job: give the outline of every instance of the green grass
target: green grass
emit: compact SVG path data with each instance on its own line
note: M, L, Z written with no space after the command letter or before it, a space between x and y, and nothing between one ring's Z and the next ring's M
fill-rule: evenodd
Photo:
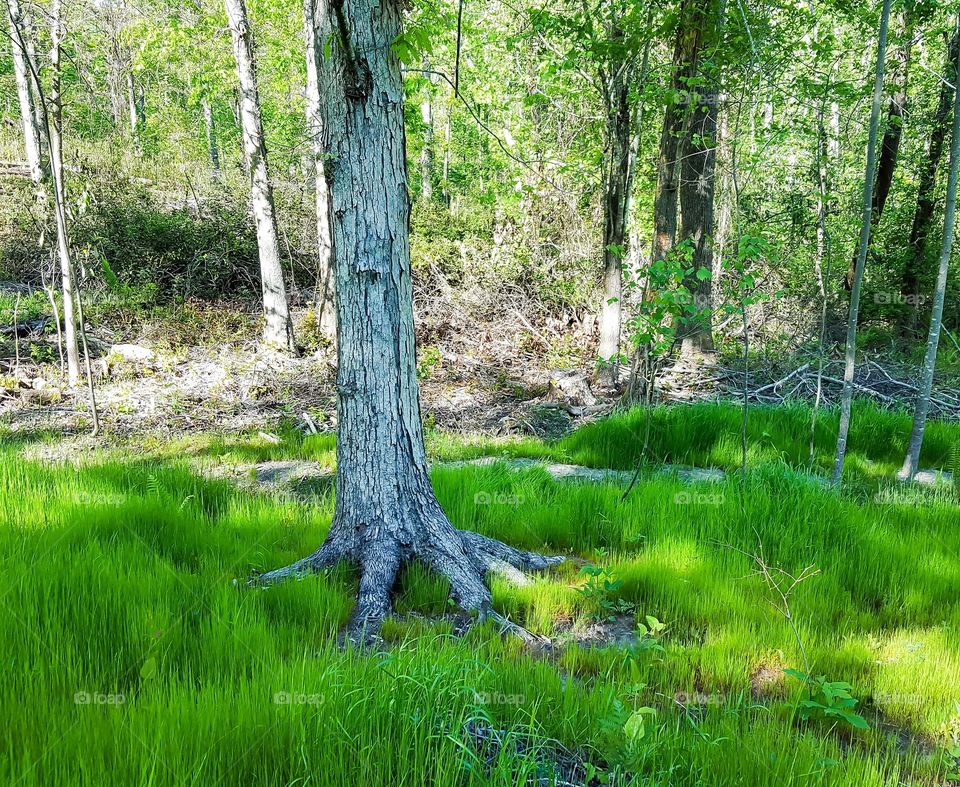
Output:
M632 604L639 621L650 614L667 623L662 652L571 645L535 658L486 626L452 637L444 584L418 565L404 574L381 653L341 648L336 638L350 612L357 577L348 569L266 590L237 589L231 581L306 554L323 538L334 507L331 493L305 501L249 492L199 475L191 458L237 464L299 456L332 463L333 438L280 432L280 444L255 436L206 436L172 443L148 442L88 456L80 466L24 461L21 443L10 436L0 446L0 753L0 785L523 785L539 766L529 742L557 742L605 770L622 769L643 785L836 785L943 784L946 748L960 728L960 508L949 493L909 492L872 475L875 494L840 495L790 468L805 464L804 410L759 410L752 419L751 474L742 498L738 479L700 486L646 474L624 503L618 486L555 483L543 470L512 471L503 466L437 467L432 475L439 499L455 524L525 547L563 552L608 568L620 582L613 594ZM872 729L865 732L797 718L798 684L782 680L782 667L804 668L796 641L749 557L761 545L767 561L793 573L812 563L822 572L798 587L791 606L815 674L849 682ZM433 434L433 453L451 458L488 451L629 468L640 416L629 414L584 428L557 443L457 441ZM590 623L596 602L578 592L585 580L573 560L525 588L493 579L495 604L531 629L548 634ZM655 455L673 462L735 467L722 448L739 427L737 408L702 404L654 413ZM862 408L855 415L851 446L856 468L894 467L902 417ZM507 746L486 766L463 728L471 718L508 731L526 746ZM640 742L629 742L623 726L635 707L656 708L652 729ZM959 427L932 423L926 464L937 466ZM759 694L753 685L759 672L773 677ZM826 417L822 439L825 457L833 423ZM695 697L683 708L676 696Z

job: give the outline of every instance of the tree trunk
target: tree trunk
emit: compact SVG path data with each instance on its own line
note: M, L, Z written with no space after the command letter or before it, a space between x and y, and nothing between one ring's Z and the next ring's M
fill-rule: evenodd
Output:
M652 254L653 261L665 261L674 244L677 226L677 200L679 184L680 149L685 111L685 103L679 97L686 93L688 80L695 71L699 54L702 31L697 22L703 20L706 0L683 0L678 21L673 58L670 98L665 109L659 150L657 186L654 202L654 232Z
M919 298L921 283L925 269L926 245L934 214L935 202L936 177L942 156L952 104L952 87L957 74L955 62L960 51L960 31L956 31L949 42L943 77L924 164L920 173L917 195L917 204L912 224L907 258L901 283L901 292L907 311L901 324L902 333L912 336L916 331L919 314Z
M310 148L314 172L315 205L318 248L317 286L315 300L318 324L323 335L332 342L336 340L337 331L334 282L333 277L333 256L334 252L331 230L331 202L325 170L326 141L320 107L321 99L319 75L323 53L317 46L318 34L326 35L326 29L318 26L326 24L326 20L317 18L317 0L304 0L307 78L306 87L306 100L307 130L310 137Z
M493 610L483 574L492 569L544 568L561 560L519 551L479 535L454 529L437 502L428 475L417 387L408 231L410 205L406 171L402 78L396 53L381 42L395 40L401 29L402 6L398 0L319 0L318 9L326 30L321 76L324 84L323 120L329 142L330 161L325 173L331 188L339 337L337 474L336 507L329 534L318 550L307 558L254 579L259 584L318 570L344 559L356 563L360 570L359 595L349 630L364 640L376 631L390 607L390 594L403 561L419 559L450 580L452 598L464 609L505 622Z
M74 297L78 292L75 271L69 245L69 235L65 205L66 198L63 171L62 122L62 101L60 60L64 32L60 19L61 6L57 0L51 20L51 79L48 143L54 192L54 203L58 242L58 253L61 269L64 322L63 335L67 359L68 381L71 386L79 384L80 370L79 347L76 327L77 323L77 308ZM94 416L97 410L93 404Z
M685 286L692 295L695 311L677 333L681 341L681 358L695 365L712 360L714 353L712 334L712 286L710 278L700 279L695 274L702 269L713 273L714 197L716 163L717 91L712 87L697 97L696 106L688 120L680 189L681 219L680 239L691 243L693 252L691 266L696 273L685 280Z
M31 179L39 187L44 179L44 164L41 151L39 125L37 119L36 107L28 49L19 45L20 38L17 31L21 31L25 37L26 26L19 5L19 0L8 0L8 16L11 28L11 48L23 134L26 158Z
M420 106L422 120L424 127L423 144L419 161L420 177L420 198L423 203L430 203L433 197L434 141L433 93L434 83L434 75L428 75L428 80L425 89L425 94ZM425 61L424 68L429 71L430 67L429 61Z
M700 77L700 84L691 90L688 86L686 119L683 130L683 150L679 191L681 217L680 240L692 244L692 275L685 278L684 285L693 297L693 311L679 328L677 335L681 342L680 358L694 366L713 360L714 348L712 337L712 277L702 279L696 275L702 268L712 275L713 266L714 204L717 136L718 92L715 75L700 68L701 54L715 45L722 23L722 4L718 9L712 2L703 2L692 11L691 23L697 29L696 38L689 43L688 75Z
M217 137L211 103L205 97L202 102L202 107L206 132L206 136L209 160L211 169L211 173L214 179L219 179L221 175L220 157Z
M253 38L248 22L244 0L224 0L233 40L240 90L240 111L242 123L244 152L250 181L250 199L256 226L262 284L263 304L265 319L263 340L266 345L289 351L294 349L292 325L289 313L280 257L272 188L269 176L255 72Z
M607 87L607 120L606 143L608 154L604 201L603 270L604 292L600 316L600 333L599 356L604 365L608 382L615 387L619 376L620 354L622 271L626 239L627 211L631 186L631 113L629 97L633 69L628 62L619 62L615 59L609 64L612 74ZM615 41L623 37L623 32L615 28L610 38Z
M870 240L874 182L875 178L877 138L879 134L879 121L883 98L884 62L891 0L884 0L878 39L874 91L867 150L862 202L863 210L858 254L851 291L845 352L845 367L838 437L833 472L833 482L839 485L842 475L851 415L856 353L856 341L860 294L864 268Z
M882 141L872 201L871 224L871 242L873 230L881 219L892 184L897 162L907 99L907 80L912 47L913 30L912 17L908 12L904 11L901 16L901 44L897 49L890 75L893 86L888 109L888 120ZM857 257L856 253L851 259L844 280L844 287L849 291L852 287Z
M137 138L138 133L139 114L137 105L136 86L132 68L128 68L126 74L127 99L131 137Z
M899 477L903 480L912 479L918 468L919 457L922 444L936 364L938 346L953 239L956 209L958 178L960 167L960 90L954 89L954 113L950 161L944 219L944 227L937 279L927 343L915 408L910 441ZM958 70L954 73L960 73L960 60L957 61Z

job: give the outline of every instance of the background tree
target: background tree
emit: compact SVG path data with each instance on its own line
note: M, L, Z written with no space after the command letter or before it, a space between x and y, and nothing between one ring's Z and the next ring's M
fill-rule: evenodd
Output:
M248 21L244 0L226 0L226 8L232 34L240 88L240 109L242 121L245 158L249 175L251 208L256 222L265 323L262 337L266 345L290 351L294 350L294 340L281 262L274 207L273 191L268 171L255 69L253 40Z

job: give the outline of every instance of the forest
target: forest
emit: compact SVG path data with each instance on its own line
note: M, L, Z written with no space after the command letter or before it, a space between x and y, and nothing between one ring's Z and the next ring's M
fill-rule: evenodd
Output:
M960 5L949 0L25 0L5 0L0 48L0 784L21 787L481 786L940 787L960 782L960 276L954 250L960 158Z

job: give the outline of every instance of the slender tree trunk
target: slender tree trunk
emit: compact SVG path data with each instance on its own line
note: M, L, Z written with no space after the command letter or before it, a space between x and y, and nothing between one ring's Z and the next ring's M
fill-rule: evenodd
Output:
M32 181L39 187L44 181L44 163L42 157L40 140L41 138L37 116L28 49L19 47L17 30L22 31L26 37L26 25L20 9L19 0L8 0L7 5L11 31L11 48L22 126L26 158Z
M871 235L881 219L892 184L897 162L903 127L907 98L908 73L912 49L913 27L911 14L905 10L900 17L901 44L897 49L890 75L890 80L893 86L888 109L888 119L881 146L872 201L871 226ZM849 291L852 287L857 257L856 253L851 259L844 280L844 287Z
M214 179L219 179L221 175L220 155L211 103L205 97L202 102L202 107L206 132L206 136L209 160L211 169L211 173Z
M483 581L485 571L501 568L514 573L520 568L544 568L560 560L522 552L478 535L453 528L436 499L428 475L417 386L408 231L410 205L406 171L402 81L399 62L391 47L382 45L399 35L402 10L399 0L320 0L318 11L331 32L323 43L330 56L323 61L324 117L332 157L326 175L331 188L339 337L337 475L336 508L328 537L312 556L256 578L261 584L312 571L345 559L359 564L361 579L350 631L366 639L390 610L390 593L403 562L418 558L448 579L454 600L463 608L505 622L492 610L490 593Z
M599 356L605 367L608 382L614 386L618 382L620 358L622 271L626 239L627 211L631 186L631 112L629 97L633 69L628 62L614 62L610 66L612 72L607 89L607 127L606 138L608 154L604 200L603 269L604 294L600 315L600 333ZM615 41L623 37L622 31L615 29L610 39Z
M269 176L255 72L253 40L247 17L244 0L224 0L232 35L239 79L244 150L249 172L251 205L256 225L260 264L265 321L263 339L266 345L290 351L294 349L292 325L290 318L280 257L272 188Z
M136 138L138 134L138 128L139 114L137 104L136 84L132 68L128 68L126 74L126 80L128 111L129 115L130 131L132 137Z
M433 75L428 75L427 83L423 99L420 104L421 116L424 128L423 141L419 162L420 176L420 198L423 203L430 203L433 198L434 154L434 124L433 99L434 79ZM429 61L425 60L424 69L430 71Z
M912 224L907 258L901 283L901 294L908 308L901 326L903 333L913 335L916 331L919 314L919 298L922 280L925 269L926 246L934 214L935 202L936 177L942 156L952 104L952 87L955 83L956 75L955 61L960 50L960 31L956 31L950 40L944 66L944 74L927 149L927 155L920 173L917 196L917 204Z
M954 232L956 209L958 178L960 167L960 90L954 89L954 113L951 150L944 219L944 226L940 257L927 343L915 408L910 441L903 465L898 475L901 480L911 480L917 471L929 406L936 364L939 336L941 331L946 289ZM960 59L958 59L956 73L960 73Z
M335 341L337 332L335 298L335 287L333 277L333 258L334 252L331 229L331 206L328 182L325 173L325 133L320 109L321 97L319 74L322 67L323 52L317 46L318 37L327 35L326 29L319 27L326 24L326 19L317 17L317 0L304 0L304 10L307 72L306 95L307 130L310 137L310 148L314 172L315 205L318 248L317 286L315 299L319 327L324 336L331 341Z
M884 0L882 9L877 52L874 91L867 150L863 192L863 211L858 254L851 291L845 354L845 367L838 438L833 473L833 482L838 485L841 480L850 424L854 383L857 326L861 285L870 240L874 184L875 178L877 139L879 135L879 122L883 99L884 65L891 0Z
M49 117L47 130L51 169L55 198L55 213L58 241L58 253L61 269L64 322L63 335L67 359L68 381L71 386L78 385L81 372L77 331L77 313L75 297L78 290L74 266L69 245L69 235L65 205L66 194L63 173L62 116L62 101L60 60L64 32L60 18L61 4L59 0L54 0L51 17L51 80ZM97 408L93 405L94 414Z

